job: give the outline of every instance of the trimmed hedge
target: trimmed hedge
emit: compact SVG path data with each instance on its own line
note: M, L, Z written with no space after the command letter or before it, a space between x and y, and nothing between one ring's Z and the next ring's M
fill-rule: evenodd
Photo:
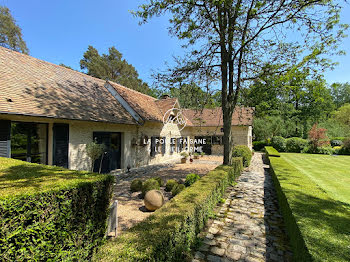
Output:
M265 149L267 156L276 157L280 157L280 153L274 148L271 146L266 146Z
M276 190L279 203L290 240L293 251L293 259L298 262L309 261L350 261L350 251L348 247L350 231L350 209L340 202L334 200L328 196L326 192L313 181L287 162L282 154L281 158L269 157L270 169Z
M197 239L197 235L205 225L209 215L212 211L223 195L227 186L235 180L240 174L234 172L235 166L220 166L211 171L191 186L185 189L161 208L156 211L149 217L121 235L118 239L109 241L98 250L97 254L93 257L93 261L184 261L184 258L193 246Z
M57 167L34 164L7 158L0 158L0 261L63 261L90 260L94 249L102 243L105 234L109 203L114 179L111 175L102 175L69 170Z
M233 147L232 157L242 157L243 161L243 165L244 167L248 167L250 164L252 157L252 151L247 147L249 146L243 145L238 145Z
M198 174L190 173L192 174L188 174L186 177L185 181L185 185L186 187L190 186L198 180L200 179L200 176Z

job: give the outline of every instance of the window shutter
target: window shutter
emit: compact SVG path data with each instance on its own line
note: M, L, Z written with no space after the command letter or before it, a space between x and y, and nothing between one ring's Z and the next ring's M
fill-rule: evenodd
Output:
M150 156L153 157L155 156L155 149L156 145L155 142L156 138L155 137L151 137L151 149Z
M164 137L162 138L164 143L162 145L162 154L164 155L166 151L166 137Z
M10 138L11 130L11 121L5 120L1 120L0 123L0 157L5 157L10 158L11 156L11 136Z

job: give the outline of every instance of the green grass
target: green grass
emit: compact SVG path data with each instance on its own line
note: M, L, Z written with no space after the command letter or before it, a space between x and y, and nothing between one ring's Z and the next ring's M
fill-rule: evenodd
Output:
M37 192L43 192L53 190L57 190L83 182L89 182L94 181L105 175L94 174L87 172L69 170L59 167L34 164L9 158L0 158L0 198L16 196L24 194L31 194Z
M271 169L279 201L280 207L282 211L294 254L294 261L350 261L350 206L334 197L334 192L327 188L333 188L335 181L332 187L326 187L328 181L344 177L350 173L343 167L346 160L350 161L350 157L335 157L320 155L294 154L281 154L281 158L270 157ZM328 170L323 173L323 179L319 177L321 169ZM341 185L341 191L344 192L346 185ZM323 186L319 185L316 181L322 181Z
M350 205L350 156L335 156L311 154L284 153L283 157L287 162L297 169L303 174L307 176L324 190L325 190L330 197Z

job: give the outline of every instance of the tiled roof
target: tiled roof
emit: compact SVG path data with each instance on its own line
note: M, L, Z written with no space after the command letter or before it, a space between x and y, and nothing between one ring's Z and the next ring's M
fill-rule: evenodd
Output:
M107 122L129 124L136 124L135 120L119 102L110 93L105 86L106 81L89 76L83 73L47 62L4 48L0 46L0 113L27 115L79 120ZM166 111L172 108L179 101L175 98L157 99L110 81L108 82L123 98L144 120L161 122ZM222 112L220 108L215 109L193 110L183 110L188 120L187 126L213 126L222 125ZM232 125L252 125L254 108L237 108L233 116Z
M186 118L188 118L193 126L223 126L223 117L222 110L219 106L218 108L210 109L205 108L205 109L194 110L192 109L184 109L183 112ZM232 126L247 126L252 125L253 120L254 108L248 107L236 107L232 117Z
M176 104L178 105L178 101L177 98L167 98L165 99L160 99L155 101L156 104L160 111L163 117L168 110L173 109Z
M153 121L162 121L163 116L161 112L156 103L157 99L129 88L125 87L113 82L109 82L123 98L144 120Z
M105 81L87 75L82 73L59 66L1 47L0 48L0 113L5 113L40 116L66 119L70 119L111 122L116 123L135 124L134 119L112 95L108 91L104 86Z

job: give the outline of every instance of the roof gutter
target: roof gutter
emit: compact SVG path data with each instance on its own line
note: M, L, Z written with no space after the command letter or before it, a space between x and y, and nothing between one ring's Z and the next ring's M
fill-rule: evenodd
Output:
M143 125L145 122L143 118L133 109L130 105L116 90L107 80L104 86L109 92L124 108L135 120L139 125Z

